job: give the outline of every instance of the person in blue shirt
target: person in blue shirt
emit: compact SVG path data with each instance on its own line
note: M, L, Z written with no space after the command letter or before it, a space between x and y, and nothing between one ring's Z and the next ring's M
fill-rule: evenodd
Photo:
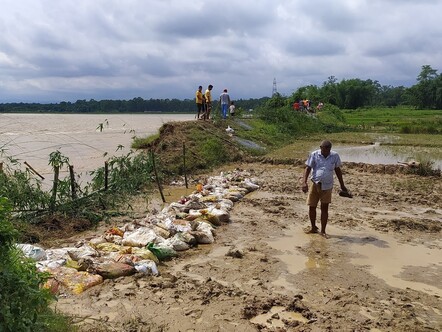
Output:
M222 118L225 119L227 118L227 111L231 101L230 102L230 97L227 91L227 89L224 89L222 94L220 96L220 102L221 106Z
M333 183L334 174L336 174L343 192L348 192L343 179L341 168L342 162L337 152L331 150L333 144L329 141L325 140L321 142L320 149L315 151L310 154L306 162L306 166L303 177L302 192L308 193L307 204L309 207L309 217L311 224L311 228L307 233L318 233L318 228L316 225L316 211L318 203L320 202L321 214L321 225L320 234L326 238L328 237L326 233L326 228L328 220L328 214L329 204L331 203ZM309 176L312 182L309 190L308 180Z

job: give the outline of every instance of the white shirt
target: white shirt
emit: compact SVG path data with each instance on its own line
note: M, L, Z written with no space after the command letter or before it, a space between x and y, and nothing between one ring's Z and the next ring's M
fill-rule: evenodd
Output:
M324 190L333 189L333 177L335 168L340 167L342 164L339 155L334 151L330 151L330 153L326 158L321 154L321 150L316 150L310 154L306 162L307 166L311 167L312 171L311 174L311 178L313 182L317 183L321 182L321 189Z

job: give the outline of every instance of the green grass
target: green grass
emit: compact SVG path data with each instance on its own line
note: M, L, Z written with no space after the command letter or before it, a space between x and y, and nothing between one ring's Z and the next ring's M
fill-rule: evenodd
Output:
M156 139L159 138L159 133L145 137L135 137L131 145L131 148L138 149L147 146L151 143Z
M343 110L342 112L348 126L354 129L365 131L409 133L442 134L442 110L417 110L413 108L401 107L396 108L372 108L352 110Z

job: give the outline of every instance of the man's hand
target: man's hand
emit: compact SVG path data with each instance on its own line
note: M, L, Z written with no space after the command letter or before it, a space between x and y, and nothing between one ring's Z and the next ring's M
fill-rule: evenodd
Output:
M304 183L302 187L302 191L305 193L309 192L308 191L308 184L306 183Z

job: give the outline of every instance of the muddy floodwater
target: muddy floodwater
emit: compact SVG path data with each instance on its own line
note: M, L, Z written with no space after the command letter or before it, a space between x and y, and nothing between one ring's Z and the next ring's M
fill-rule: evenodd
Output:
M435 255L433 250L424 245L399 243L393 236L386 234L380 234L372 230L364 228L359 230L339 228L333 228L333 234L328 241L304 233L300 227L293 226L286 232L284 237L273 239L268 242L271 247L281 252L277 257L287 264L287 269L290 275L283 276L274 282L278 285L294 288L290 278L304 270L310 273L326 273L334 264L333 258L317 254L324 252L329 252L332 246L341 250L346 250L352 253L351 263L367 267L369 272L393 287L404 289L410 288L430 294L442 297L441 284L437 283L432 285L418 280L412 281L400 278L407 275L406 271L421 270L431 271L442 265L442 257ZM299 251L303 247L309 247L313 250L306 250L311 255ZM434 245L441 246L442 241L438 240Z
M103 166L105 160L113 156L120 156L128 153L134 136L143 137L155 134L163 124L172 121L184 121L194 119L194 114L46 114L18 114L2 113L0 117L0 161L7 162L9 157L19 161L22 165L26 160L37 172L45 177L50 177L52 173L51 168L48 163L50 153L59 150L64 156L68 157L76 173L91 171ZM67 170L63 170L64 174L67 175Z
M343 161L352 162L362 162L370 164L391 164L406 163L412 161L432 161L434 164L434 168L442 169L442 149L430 147L416 147L392 145L383 145L378 142L370 145L354 146L339 145L337 144L332 148L338 152Z

